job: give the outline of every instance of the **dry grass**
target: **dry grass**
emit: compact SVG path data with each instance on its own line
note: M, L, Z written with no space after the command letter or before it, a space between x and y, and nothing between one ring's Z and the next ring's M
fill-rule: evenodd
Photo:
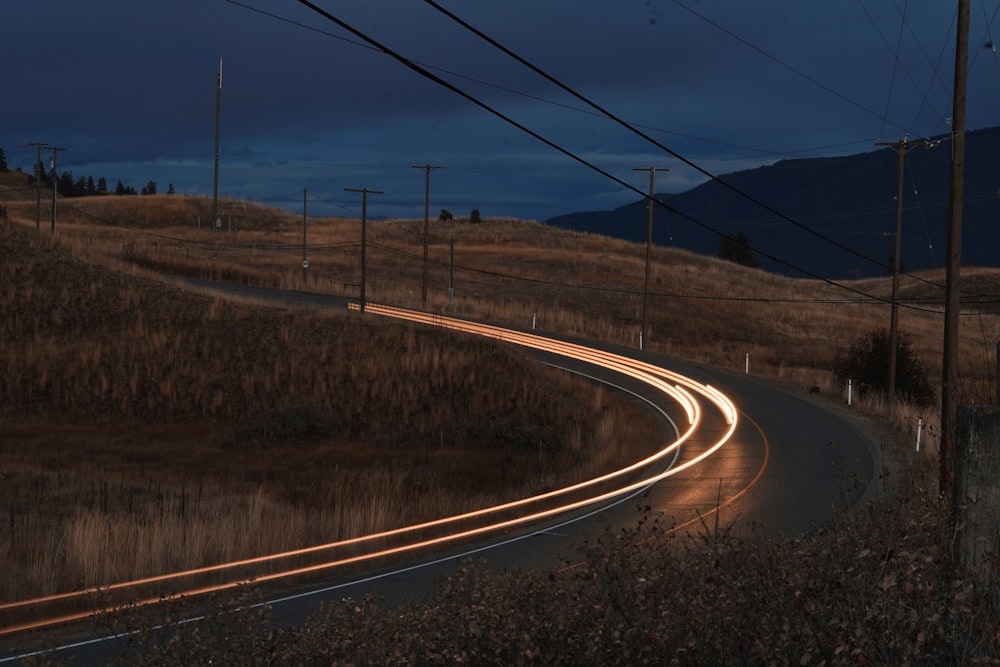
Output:
M33 233L33 204L10 203L0 297L4 403L0 437L11 540L6 563L43 563L30 576L8 577L2 598L175 566L180 556L161 549L137 555L123 545L172 539L196 547L204 559L229 558L209 537L220 511L244 554L368 530L386 522L378 498L365 499L349 517L337 519L353 489L373 482L393 489L397 498L437 498L403 520L491 500L474 492L489 488L495 499L554 482L558 469L576 476L608 466L629 442L655 440L656 425L637 419L632 405L531 364L503 347L382 322L224 301L163 286L160 272L356 297L360 281L358 220L309 220L308 276L301 270L301 219L238 202L226 202L225 218L236 220L224 234L197 228L206 202L193 198L157 196L73 201L63 204L57 237ZM433 640L445 634L397 634L367 606L337 611L337 628L357 646L400 646L398 654L370 653L373 662L433 662L430 651L445 662L502 650L510 663L527 662L526 654L588 656L591 662L633 662L584 651L656 645L688 664L794 662L822 651L790 652L806 644L828 649L827 662L864 662L851 647L863 645L869 662L902 662L905 654L880 640L871 618L843 609L835 632L810 625L831 611L795 600L824 599L888 613L901 588L874 576L913 577L941 559L921 541L938 529L931 465L936 450L937 414L856 394L854 406L897 426L909 451L922 418L923 454L906 474L927 504L898 500L894 489L882 495L893 502L833 531L767 546L732 543L713 567L669 549L637 547L613 571L610 557L595 549L580 581L611 579L596 594L653 595L635 581L669 569L677 583L664 587L660 604L684 598L693 619L722 612L719 633L684 622L656 605L632 613L610 600L595 600L563 576L548 595L563 599L566 614L536 643L542 613L501 581L460 583L464 595L407 618L415 629L477 610L508 609L511 621L489 641L471 625L449 626L455 640L446 647ZM889 307L821 282L787 279L669 248L655 248L646 347L653 351L742 371L749 355L750 371L796 388L838 395L830 370L836 350L876 327L888 327ZM451 314L638 346L644 249L634 244L514 220L432 223L427 308ZM421 308L422 221L369 222L367 297L374 302ZM978 298L985 312L961 317L962 402L995 402L995 347L1000 330L993 297ZM939 385L943 300L938 273L903 280L902 330ZM937 637L983 624L945 603L947 628L927 596L899 636L927 622ZM774 609L753 628L774 643L738 653L720 628L731 628L744 608ZM273 421L304 405L327 430L325 436L275 441ZM847 598L808 578L817 568L860 576ZM964 287L972 295L996 295L997 271L967 269ZM495 415L506 415L518 441L553 444L545 456L509 447L511 431L497 431ZM715 576L724 583L700 608L688 582ZM558 627L596 632L572 650L556 641ZM889 297L889 281L884 279L845 283L859 292ZM321 509L321 529L299 528L304 508ZM955 582L929 589L939 600L968 593ZM624 630L639 619L665 619L641 632ZM877 512L890 512L908 528L882 525ZM448 498L438 491L459 480L472 480ZM312 641L298 643L319 656L333 650ZM451 240L455 255L453 300L449 296ZM275 542L276 525L288 526L287 542ZM752 593L780 591L773 602Z
M662 517L638 511L633 528L608 533L582 548L568 565L551 572L519 571L496 575L467 562L430 600L386 608L372 598L331 601L298 627L270 626L267 611L249 590L229 606L242 611L218 615L197 624L172 626L165 636L140 615L127 621L139 631L131 640L149 664L170 666L211 659L214 664L311 664L404 665L421 664L594 665L674 664L679 665L996 665L1000 642L1000 590L995 557L968 578L955 576L946 553L949 534L946 505L919 483L931 475L925 462L911 459L875 481L874 498L833 519L829 525L804 535L755 539L754 533L721 533L707 526L697 533L675 533Z
M10 538L0 557L0 599L11 600L268 553L399 526L529 494L615 465L624 450L656 444L660 427L631 404L595 386L530 361L508 347L470 337L363 319L350 315L264 307L179 292L119 257L100 259L104 245L61 234L54 238L18 223L3 229L0 361L0 469L5 480L0 492Z

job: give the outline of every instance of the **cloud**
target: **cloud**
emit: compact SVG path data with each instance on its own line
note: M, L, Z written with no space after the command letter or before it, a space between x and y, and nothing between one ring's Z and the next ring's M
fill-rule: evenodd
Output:
M74 172L142 185L150 178L196 194L210 193L218 60L224 57L220 187L228 193L261 200L307 187L347 211L354 205L342 187L381 187L387 192L377 205L395 214L422 215L422 177L409 165L428 162L446 165L431 183L441 207L489 209L497 214L539 219L592 206L606 209L636 200L636 195L361 42L357 37L297 4L187 0L156 4L96 0L89 3L11 3L5 10L7 69L0 140L11 164L29 166L34 155L16 145L38 140L69 147L59 163ZM766 0L755 3L676 0L510 0L504 3L446 3L449 9L559 79L710 172L720 174L790 156L842 155L873 148L874 140L937 134L948 130L955 8L938 3L901 6L878 3L818 3ZM425 4L367 0L347 0L329 5L337 16L540 135L631 184L633 166L655 163L671 167L660 181L667 192L686 189L706 177L590 109L557 86L499 53ZM973 16L969 129L994 125L1000 102L1000 67L995 53L975 47L991 35L983 16Z

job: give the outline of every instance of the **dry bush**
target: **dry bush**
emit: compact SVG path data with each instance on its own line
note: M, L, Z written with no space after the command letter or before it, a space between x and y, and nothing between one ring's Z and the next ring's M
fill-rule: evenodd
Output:
M659 517L638 511L635 528L605 535L582 549L571 565L554 572L520 571L496 575L468 562L427 602L386 607L373 598L330 602L299 628L269 627L266 607L214 617L202 625L172 627L168 639L148 632L134 639L158 665L182 665L195 658L219 664L236 664L232 646L214 644L209 637L240 636L239 661L282 665L327 664L382 665L427 664L590 665L676 664L681 665L882 665L995 664L1000 651L1000 580L995 561L965 578L955 578L949 565L947 509L936 501L921 502L928 495L922 485L934 476L917 460L890 481L883 477L875 497L837 516L829 526L803 535L762 538L753 534L717 533L708 529L677 533Z

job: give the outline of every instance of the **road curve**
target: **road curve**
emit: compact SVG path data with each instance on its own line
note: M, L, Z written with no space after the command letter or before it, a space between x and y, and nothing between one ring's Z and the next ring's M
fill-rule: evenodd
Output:
M446 573L456 558L473 550L480 553L483 538L502 543L489 557L504 567L544 566L564 557L577 537L590 534L611 522L634 522L637 503L669 515L676 526L706 526L706 517L731 522L741 517L774 531L800 531L825 521L836 508L860 495L864 483L848 488L841 482L845 477L867 482L875 466L864 434L823 408L821 403L778 390L754 378L696 366L611 346L593 348L576 343L439 316L368 304L367 312L487 335L535 350L540 354L570 357L586 366L632 377L670 398L673 418L680 422L678 439L647 459L582 485L489 511L498 520L480 521L478 515L450 518L420 528L406 548L418 543L420 548L455 542L444 554L415 569L407 567L391 575L388 567L375 579L338 583L320 590L269 601L292 621L323 597L353 595L385 587L399 597L426 589L436 567ZM283 570L274 577L286 577L290 571L304 572L329 568L335 557ZM537 530L567 512L583 518L555 529ZM532 549L502 546L531 535ZM0 664L17 660L18 649L0 651ZM588 509L598 505L612 507L595 520ZM440 526L462 526L448 537L440 535ZM641 502L618 502L644 492ZM712 412L712 417L701 424L704 412ZM457 531L462 539L450 539Z

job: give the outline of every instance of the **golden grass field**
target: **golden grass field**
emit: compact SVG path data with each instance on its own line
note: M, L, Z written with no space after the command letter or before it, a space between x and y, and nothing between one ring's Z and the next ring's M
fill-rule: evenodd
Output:
M62 200L54 235L45 216L36 232L34 200L8 200L0 245L0 396L0 508L5 547L0 553L0 602L319 543L507 499L608 469L657 443L661 426L628 400L539 364L502 345L362 316L225 299L179 285L164 276L183 276L357 298L360 282L360 221L334 218L309 219L304 273L302 217L244 202L225 200L222 231L207 230L210 201L181 194ZM368 221L366 294L367 300L638 347L645 247L518 220L430 222L427 304L422 304L422 220ZM889 306L821 281L791 279L670 248L653 248L646 350L741 371L749 358L750 372L806 392L813 386L840 401L830 369L837 350L874 328L888 328ZM943 311L942 273L902 277L902 294L901 329L939 386ZM996 303L990 311L961 317L961 402L995 403L995 344L1000 337ZM925 457L934 455L937 414L877 397L854 397L855 403L909 433L925 420ZM968 268L963 285L971 294L998 294L1000 271ZM844 283L885 300L890 294L889 278Z

